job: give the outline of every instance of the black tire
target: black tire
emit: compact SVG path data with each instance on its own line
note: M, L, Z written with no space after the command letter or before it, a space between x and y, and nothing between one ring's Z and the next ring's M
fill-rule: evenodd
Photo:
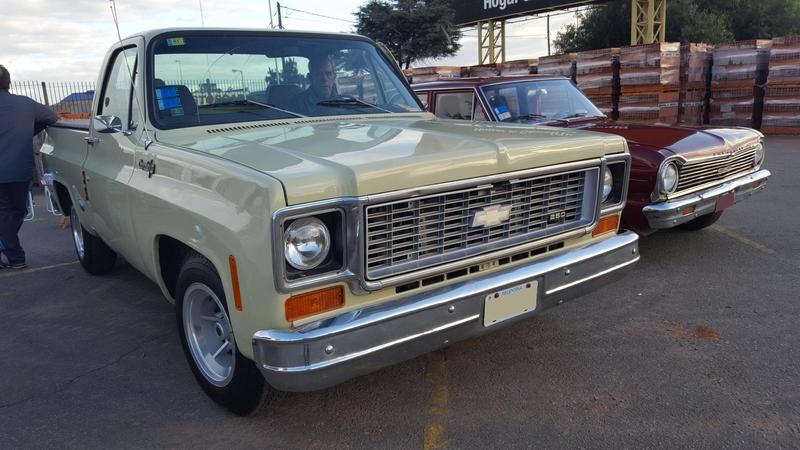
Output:
M697 231L703 229L712 225L720 218L724 211L719 211L713 213L707 214L696 218L690 221L680 225L679 224L679 228L684 230L691 231Z
M199 254L191 252L184 258L176 286L176 316L181 343L187 360L198 383L210 398L233 413L244 416L253 413L276 396L278 392L268 385L254 363L240 353L233 337L228 316L228 309L223 287L219 276L211 263ZM202 339L203 333L195 326L191 334L187 328L185 314L194 315L194 309L206 304L217 305L213 312L220 320L224 314L224 321L216 324L223 331L217 332L218 339L231 344L220 356L230 363L226 365L231 369L223 380L213 380L213 375L208 375L201 366L207 369L209 363L198 361L193 353L190 341L196 346L211 345L212 339ZM217 299L192 300L197 292L201 296L213 292ZM187 307L187 302L196 305ZM211 357L215 363L216 358Z
M77 257L85 270L92 275L103 275L112 271L115 265L117 256L115 252L105 244L102 239L87 232L81 223L75 207L73 205L70 210L70 225L73 237L73 242Z

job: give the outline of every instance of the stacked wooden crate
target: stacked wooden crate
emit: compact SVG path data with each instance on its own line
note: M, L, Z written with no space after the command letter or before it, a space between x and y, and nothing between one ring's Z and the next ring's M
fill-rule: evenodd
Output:
M586 51L577 53L576 60L576 81L578 86L587 97L605 114L611 117L615 117L619 92L619 48L606 49Z
M536 74L538 67L538 61L537 57L532 59L525 59L509 61L499 64L500 68L500 76L515 76L531 74Z
M620 50L620 78L619 119L624 121L675 124L678 120L680 77L680 43L656 43L644 45L624 47Z
M680 93L679 94L679 111L678 122L688 125L704 125L708 109L712 54L713 46L706 44L692 44L681 45Z
M713 58L709 123L713 125L730 126L741 126L759 128L761 124L761 112L763 107L764 91L763 86L767 79L771 40L750 40L715 46Z
M474 65L469 67L469 76L483 78L496 77L500 76L500 64L484 64L480 65Z
M761 129L766 134L783 134L800 135L800 36L774 37L770 52L768 81L766 88Z
M539 74L558 76L563 76L575 81L576 79L576 53L567 53L567 54L548 56L539 58L537 70Z
M412 69L412 83L418 83L452 79L456 79L468 76L469 72L468 67L454 66L434 66L432 67L421 67Z

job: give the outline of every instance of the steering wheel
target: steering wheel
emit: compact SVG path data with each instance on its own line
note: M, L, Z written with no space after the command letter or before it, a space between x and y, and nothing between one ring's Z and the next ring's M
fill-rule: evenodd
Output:
M396 92L390 96L386 103L389 105L394 105L404 100L402 94L398 92Z

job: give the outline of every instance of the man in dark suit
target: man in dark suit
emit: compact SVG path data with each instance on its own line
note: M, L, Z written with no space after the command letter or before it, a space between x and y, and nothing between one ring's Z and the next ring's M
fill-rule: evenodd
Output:
M0 255L5 257L6 261L0 260L0 268L23 269L27 267L24 252L19 241L18 234L27 211L27 200L33 172L34 158L32 140L33 136L58 120L58 116L51 110L29 98L10 93L10 73L0 64Z

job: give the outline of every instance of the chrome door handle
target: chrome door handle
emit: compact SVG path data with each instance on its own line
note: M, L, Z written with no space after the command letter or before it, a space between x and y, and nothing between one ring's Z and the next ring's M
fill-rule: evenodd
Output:
M89 145L93 145L101 142L100 138L91 136L87 136L83 138Z

